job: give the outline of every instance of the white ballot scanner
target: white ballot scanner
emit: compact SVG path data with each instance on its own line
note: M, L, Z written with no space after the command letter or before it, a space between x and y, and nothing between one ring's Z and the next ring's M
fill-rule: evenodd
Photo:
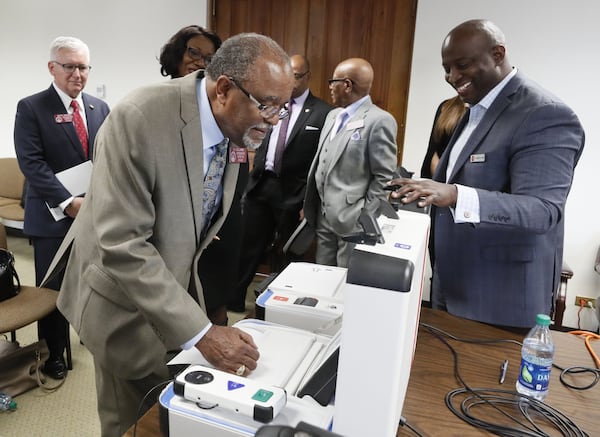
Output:
M340 330L343 311L343 290L346 280L347 268L327 266L305 262L292 262L267 286L269 287L258 296L256 303L256 318L271 322L299 328L328 335L332 335Z
M429 216L419 212L399 211L397 220L381 216L376 220L382 236L375 245L358 244L352 254L344 283L339 292L343 292L343 318L341 330L332 336L261 320L242 320L234 325L252 335L261 353L257 369L246 378L256 387L268 393L271 386L283 388L286 393L286 403L280 413L272 417L269 425L297 426L301 421L346 437L362 437L367 436L392 437L396 435L410 373L416 342L429 228ZM253 436L264 423L230 408L216 406L209 409L174 393L172 382L159 396L161 427L164 436L210 435L216 437ZM170 364L208 364L196 348L177 354ZM236 396L234 391L222 396Z

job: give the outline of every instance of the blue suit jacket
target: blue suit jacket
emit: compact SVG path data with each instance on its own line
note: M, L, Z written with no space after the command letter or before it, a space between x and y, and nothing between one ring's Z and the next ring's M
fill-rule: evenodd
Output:
M492 104L462 150L448 182L475 188L480 198L480 224L455 224L449 208L432 208L433 221L434 269L439 279L439 287L432 288L432 293L443 293L450 314L494 324L525 327L532 326L538 313L549 314L554 294L558 287L562 263L565 203L571 186L574 170L584 145L584 132L577 117L569 107L518 72L504 88ZM450 152L465 123L464 119L455 132L440 161L433 179L444 182Z
M14 133L14 140L16 153L20 167L25 176L28 185L25 203L25 212L24 233L31 236L50 237L64 237L73 220L68 217L59 221L55 221L48 210L46 203L54 208L71 196L54 174L84 162L86 158L72 122L58 123L54 115L67 113L59 96L52 85L48 89L20 100L17 106ZM87 122L89 142L89 158L93 157L93 147L96 134L109 111L108 105L103 101L87 94L82 94Z

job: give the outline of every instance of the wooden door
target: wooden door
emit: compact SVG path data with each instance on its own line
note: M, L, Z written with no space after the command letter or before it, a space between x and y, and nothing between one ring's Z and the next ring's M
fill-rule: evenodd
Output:
M375 72L375 80L370 94L374 103L391 113L398 123L398 163L402 163L402 153L404 137L414 32L416 18L417 0L213 0L209 7L212 29L223 39L240 32L255 32L270 36L290 54L305 54L311 63L311 77L310 90L325 101L330 101L327 79L331 78L336 65L342 60L352 57L366 58L372 65Z

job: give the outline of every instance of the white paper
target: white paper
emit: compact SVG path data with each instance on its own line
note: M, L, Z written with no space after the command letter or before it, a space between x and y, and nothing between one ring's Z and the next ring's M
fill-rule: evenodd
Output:
M92 161L88 160L82 163L58 173L54 174L57 178L69 192L73 197L84 195L88 189L92 171ZM46 203L47 206L55 221L63 220L66 216L60 207L51 207Z
M252 336L258 348L260 355L257 368L249 375L250 379L264 383L284 387L301 363L306 357L313 346L317 348L316 352L324 346L316 344L316 336L304 331L291 329L270 329L260 330L245 326L236 326L240 329ZM193 347L178 354L167 364L171 365L184 364L200 364L209 367L213 367L196 348ZM310 366L311 359L305 364Z

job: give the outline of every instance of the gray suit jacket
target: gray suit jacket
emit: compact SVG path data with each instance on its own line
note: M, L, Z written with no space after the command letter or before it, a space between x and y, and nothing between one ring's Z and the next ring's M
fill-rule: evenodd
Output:
M564 232L564 208L576 165L584 146L584 132L577 117L570 108L518 72L509 82L488 109L459 156L449 182L476 188L480 202L481 224L455 224L449 208L433 208L434 269L439 278L439 287L431 292L443 294L450 314L494 324L526 327L534 324L536 313L549 314L553 296L557 289L561 270ZM441 159L433 179L444 181L450 151L463 126L459 125Z
M385 198L384 184L390 180L397 165L397 147L396 142L397 124L392 115L374 105L369 97L358 109L352 118L347 121L344 129L337 134L330 143L329 137L337 115L343 108L334 109L328 114L320 136L318 149L308 175L304 209L305 217L311 225L316 226L316 220L321 211L321 201L315 180L315 175L320 154L324 147L334 147L335 151L325 173L325 213L328 221L339 236L357 230L357 220L364 205L378 197Z
M200 241L202 225L203 161L202 139L196 91L196 74L140 89L123 99L106 120L97 137L93 177L84 204L68 236L75 235L58 302L58 306L98 362L122 378L137 379L147 375L163 363L166 350L177 348L201 331L209 322L204 310L204 301L197 271L198 259L225 219L233 197L240 164L230 164L226 166L222 206L204 240Z

